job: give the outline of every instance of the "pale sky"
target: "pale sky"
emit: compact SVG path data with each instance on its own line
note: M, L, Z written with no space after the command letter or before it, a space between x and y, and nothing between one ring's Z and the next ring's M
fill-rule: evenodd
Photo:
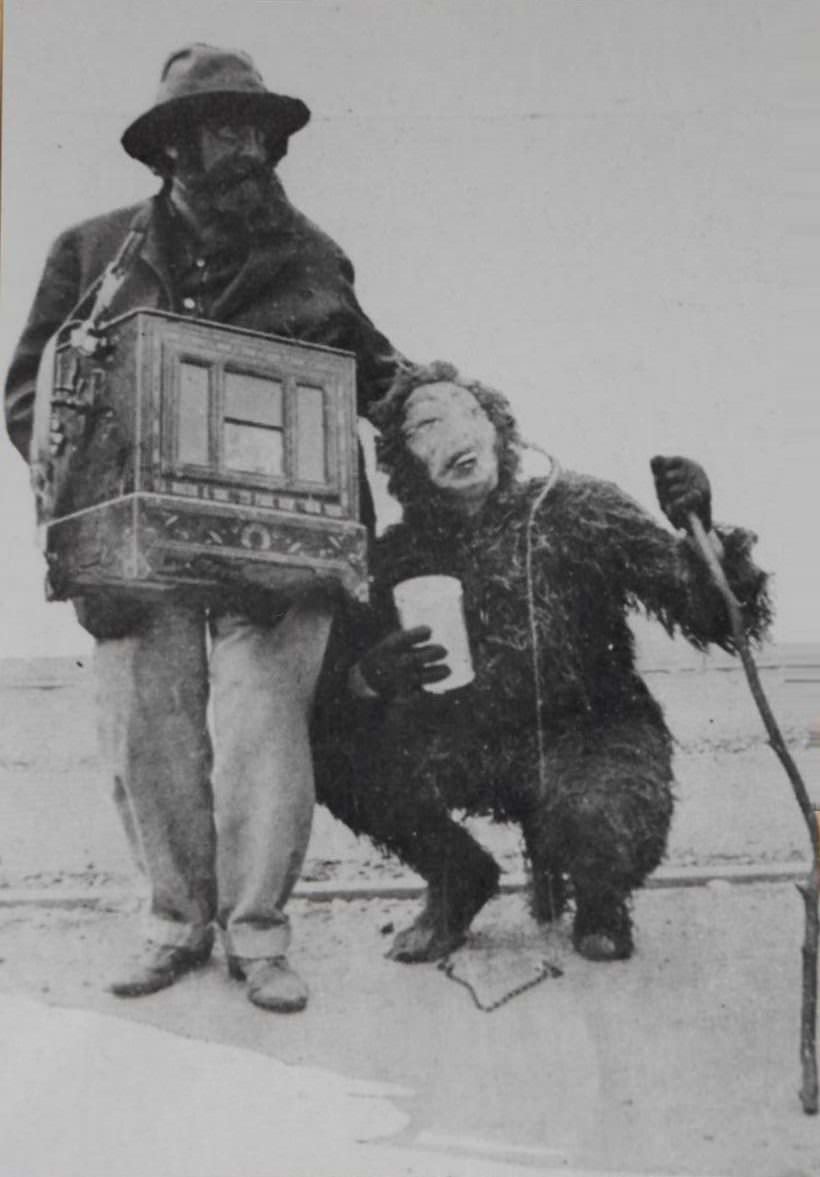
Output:
M152 104L164 58L193 39L247 49L272 89L304 98L314 115L293 141L281 173L292 200L344 246L356 265L360 301L381 329L413 359L446 358L508 393L528 435L566 465L613 479L656 511L648 463L654 453L682 453L701 460L712 478L718 520L749 525L760 535L759 561L776 574L777 639L820 641L816 467L820 441L817 387L820 370L820 18L815 0L214 0L106 0L6 0L0 362L5 371L52 239L70 223L152 194L157 181L118 146L124 126ZM69 653L87 648L66 607L42 603L42 562L36 550L26 469L5 438L0 443L0 545L6 556L0 634L0 656Z

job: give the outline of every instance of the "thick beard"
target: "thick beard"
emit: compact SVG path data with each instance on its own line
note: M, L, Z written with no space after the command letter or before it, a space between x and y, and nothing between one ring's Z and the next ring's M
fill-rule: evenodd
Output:
M204 237L217 241L225 240L250 239L272 228L278 219L278 209L284 197L280 184L271 167L256 160L236 156L221 161L206 173L199 170L190 170L178 176L187 205L200 227Z

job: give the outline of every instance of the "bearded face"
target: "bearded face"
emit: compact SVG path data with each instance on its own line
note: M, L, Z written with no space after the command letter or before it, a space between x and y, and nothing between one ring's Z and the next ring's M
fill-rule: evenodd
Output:
M226 237L252 235L270 226L275 219L277 199L281 199L281 188L274 174L275 165L284 153L284 143L272 149L263 130L257 124L223 119L202 122L194 131L167 151L173 163L172 194L179 204L186 209L205 234Z

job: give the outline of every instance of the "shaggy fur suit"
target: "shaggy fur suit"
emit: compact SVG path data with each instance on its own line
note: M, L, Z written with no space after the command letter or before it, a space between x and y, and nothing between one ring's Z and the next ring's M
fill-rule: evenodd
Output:
M600 928L617 936L623 956L632 950L625 902L662 860L673 809L672 740L659 706L635 670L628 610L638 606L701 649L712 642L731 648L728 618L691 541L661 526L613 484L563 472L533 514L543 483L506 481L475 521L417 501L375 546L374 565L382 633L396 625L389 598L392 585L408 577L443 572L461 580L476 677L472 684L444 696L422 692L390 704L321 696L315 719L319 799L350 827L399 857L428 881L428 914L462 925L498 885L498 866L450 811L520 823L532 871L534 915L547 921L563 910L568 880L576 900L575 937ZM728 578L743 605L750 635L761 635L769 619L764 575L749 558L754 536L740 529L720 529ZM538 718L543 739L543 760L539 754Z

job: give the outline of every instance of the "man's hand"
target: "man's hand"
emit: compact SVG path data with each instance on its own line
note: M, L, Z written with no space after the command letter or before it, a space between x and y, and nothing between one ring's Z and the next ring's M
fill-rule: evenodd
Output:
M359 672L369 688L384 698L391 698L397 695L403 695L425 684L440 681L450 675L450 669L442 661L447 655L446 649L439 645L426 644L431 635L430 627L420 626L411 629L394 631L365 654L358 663Z
M699 464L687 458L656 456L650 462L657 496L661 508L674 527L689 530L688 516L691 511L699 517L706 531L710 531L712 526L711 505L711 487L705 471Z

